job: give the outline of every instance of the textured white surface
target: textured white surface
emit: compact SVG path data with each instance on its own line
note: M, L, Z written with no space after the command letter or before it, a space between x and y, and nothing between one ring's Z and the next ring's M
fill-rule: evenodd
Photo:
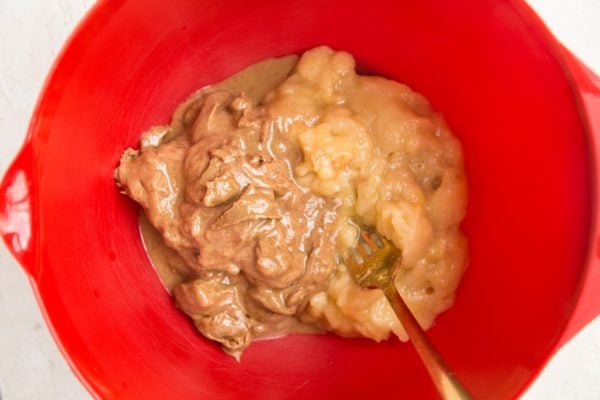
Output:
M70 32L92 4L93 0L0 0L0 126L3 132L0 136L0 175L5 170L21 145L36 98L50 65ZM89 395L75 377L55 345L43 320L26 277L4 246L0 245L0 392L2 400L39 399L90 399ZM596 383L600 378L600 317L590 325L558 353L539 378L523 397L527 400L544 399L586 399L593 400L600 399L600 389ZM600 0L528 0L562 41L595 71L600 71Z

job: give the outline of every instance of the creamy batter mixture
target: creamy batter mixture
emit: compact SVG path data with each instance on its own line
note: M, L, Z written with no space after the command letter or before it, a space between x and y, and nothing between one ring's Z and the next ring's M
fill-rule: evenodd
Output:
M401 294L423 327L430 327L436 315L451 306L454 292L466 265L467 244L458 226L465 214L467 190L460 144L425 99L406 86L383 78L357 75L352 55L319 46L300 57L291 56L263 61L219 84L197 92L177 109L170 125L151 128L142 138L139 150L127 149L115 174L118 186L144 209L141 225L146 247L167 288L171 291L179 308L192 318L200 333L221 343L226 352L238 358L253 339L290 333L333 332L345 336L363 336L383 341L392 332L405 341L406 335L380 290L361 290L350 278L343 261L356 242L361 225L374 227L403 251L401 270L395 282Z

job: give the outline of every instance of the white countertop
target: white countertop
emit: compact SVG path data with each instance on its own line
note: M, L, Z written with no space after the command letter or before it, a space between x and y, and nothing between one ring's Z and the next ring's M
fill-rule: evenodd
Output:
M93 4L93 0L0 0L0 111L0 177L22 144L33 107L47 71L67 36L89 7ZM87 399L91 397L72 373L52 339L42 318L26 276L3 245L0 245L0 399L5 400L36 399ZM597 382L600 378L600 318L597 318L558 353L523 398L527 400L600 399L600 388ZM600 72L600 0L529 0L530 4L537 10L561 41L593 69Z

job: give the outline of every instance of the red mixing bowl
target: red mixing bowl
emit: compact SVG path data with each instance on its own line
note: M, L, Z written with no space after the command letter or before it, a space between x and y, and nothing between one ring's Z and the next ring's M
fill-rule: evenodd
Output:
M268 57L300 52L320 44L352 52L362 70L405 82L431 100L463 142L470 187L468 215L463 227L470 240L470 266L457 293L455 306L439 317L429 336L477 399L508 399L522 392L561 344L600 312L600 236L598 230L598 181L600 141L600 81L558 44L535 14L520 0L320 1L100 0L73 35L52 70L35 111L25 145L5 176L0 189L0 230L9 248L27 271L54 336L77 375L96 397L127 399L284 399L431 398L437 395L413 347L393 339L382 343L332 336L293 336L252 344L239 364L197 333L186 316L177 310L146 257L138 231L137 206L117 191L111 175L124 148L137 145L141 133L150 126L168 121L173 109L195 89L220 80L250 64Z

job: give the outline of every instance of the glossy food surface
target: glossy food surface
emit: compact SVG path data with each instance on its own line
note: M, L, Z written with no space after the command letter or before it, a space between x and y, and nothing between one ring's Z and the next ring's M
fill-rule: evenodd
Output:
M153 126L141 137L139 150L126 149L114 176L121 191L140 205L147 219L162 235L170 270L178 271L185 282L172 289L177 306L193 319L197 329L206 337L222 343L224 351L238 358L254 338L267 338L308 331L329 331L344 337L366 337L380 342L395 334L405 342L408 337L382 292L355 285L345 262L355 251L361 227L372 227L394 242L402 252L399 270L393 281L424 329L431 327L436 316L450 307L467 263L467 241L459 227L466 211L467 189L461 146L438 114L431 109L427 100L404 84L376 76L356 75L354 58L349 53L320 46L303 53L292 71L288 59L295 55L261 61L216 84L194 94L176 109L169 126ZM273 89L259 101L238 90L227 88L227 81L245 81L250 88L261 85L251 74L282 62L284 82L268 82ZM142 229L146 249L157 270L162 270L148 238Z

